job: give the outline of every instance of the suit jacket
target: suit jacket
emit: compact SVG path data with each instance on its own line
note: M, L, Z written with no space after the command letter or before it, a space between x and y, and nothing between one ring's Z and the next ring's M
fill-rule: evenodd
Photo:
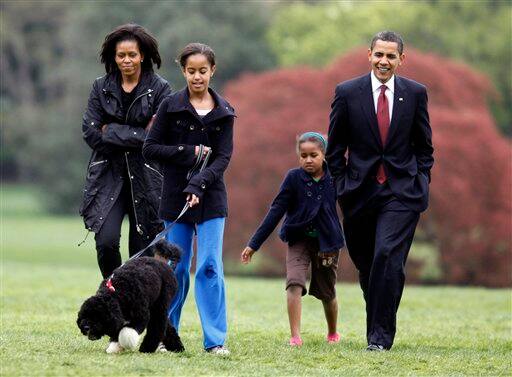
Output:
M395 90L392 117L386 143L382 145L373 99L370 73L337 85L331 111L326 158L331 172L335 180L338 198L345 215L351 215L351 209L368 200L367 192L363 187L374 182L378 166L383 163L391 190L398 200L412 210L420 212L427 209L430 173L434 161L433 156L432 135L427 107L428 101L426 87L412 80L395 75Z

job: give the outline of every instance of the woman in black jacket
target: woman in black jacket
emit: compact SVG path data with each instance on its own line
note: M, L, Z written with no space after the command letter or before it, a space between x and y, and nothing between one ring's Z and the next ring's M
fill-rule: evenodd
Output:
M162 101L171 92L168 83L153 71L154 63L159 68L161 64L157 41L141 26L134 24L127 24L118 27L106 36L100 53L101 61L105 66L106 75L95 80L88 102L88 106L83 117L82 130L84 139L93 150L88 167L83 201L80 209L86 228L95 233L97 256L99 267L104 278L110 276L113 270L121 264L121 257L119 249L121 226L123 218L128 213L130 223L129 236L129 252L130 256L146 246L162 228L157 212L161 191L162 175L156 165L142 158L142 146L147 133L151 127L153 116Z
M183 249L183 254L175 272L180 287L170 307L169 318L174 327L178 329L181 311L187 295L189 286L189 271L191 266L193 236L197 233L197 262L195 280L195 295L204 335L204 349L215 354L225 355L229 352L224 346L227 329L222 254L224 225L227 214L227 197L223 174L228 165L233 150L233 135L234 111L227 101L209 87L209 82L215 71L215 57L211 48L198 42L185 46L178 59L187 83L187 87L165 99L158 111L155 122L145 142L143 149L144 157L162 162L164 170L164 182L159 214L168 223L176 219L187 200L191 207L168 234L168 240L177 244ZM212 153L205 169L190 177L189 171L204 157L200 151Z

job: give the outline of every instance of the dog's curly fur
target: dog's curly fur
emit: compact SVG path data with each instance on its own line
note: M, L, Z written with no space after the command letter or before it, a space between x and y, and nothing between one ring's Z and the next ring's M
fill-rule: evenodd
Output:
M177 288L177 282L171 267L165 263L150 257L141 257L129 261L115 270L110 280L115 292L107 287L107 279L103 280L96 294L84 301L78 314L77 324L83 334L91 340L96 340L105 335L109 336L111 340L117 342L119 331L126 326L133 328L140 334L147 328L147 332L140 346L139 351L144 352L154 352L162 341L168 351L180 352L185 349L175 329L169 322L167 316L167 311ZM153 254L157 253L164 255L175 263L179 260L180 251L178 247L161 240L148 251Z

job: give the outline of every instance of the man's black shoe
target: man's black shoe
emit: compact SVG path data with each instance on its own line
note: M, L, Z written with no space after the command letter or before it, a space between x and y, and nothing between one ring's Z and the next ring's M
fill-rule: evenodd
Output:
M366 349L366 351L375 351L379 352L386 351L386 349L381 345L373 344L369 344Z

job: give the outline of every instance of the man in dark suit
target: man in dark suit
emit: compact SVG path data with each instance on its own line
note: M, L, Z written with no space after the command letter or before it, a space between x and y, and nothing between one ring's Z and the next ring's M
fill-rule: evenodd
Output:
M326 156L329 168L335 179L338 198L344 217L343 221L347 247L351 258L359 272L360 283L366 303L368 351L389 350L392 346L396 330L396 315L403 290L405 277L405 264L420 214L428 205L428 189L433 161L433 152L425 86L406 78L395 75L395 70L405 61L401 36L393 32L386 31L375 34L368 52L371 73L337 85L331 113Z

